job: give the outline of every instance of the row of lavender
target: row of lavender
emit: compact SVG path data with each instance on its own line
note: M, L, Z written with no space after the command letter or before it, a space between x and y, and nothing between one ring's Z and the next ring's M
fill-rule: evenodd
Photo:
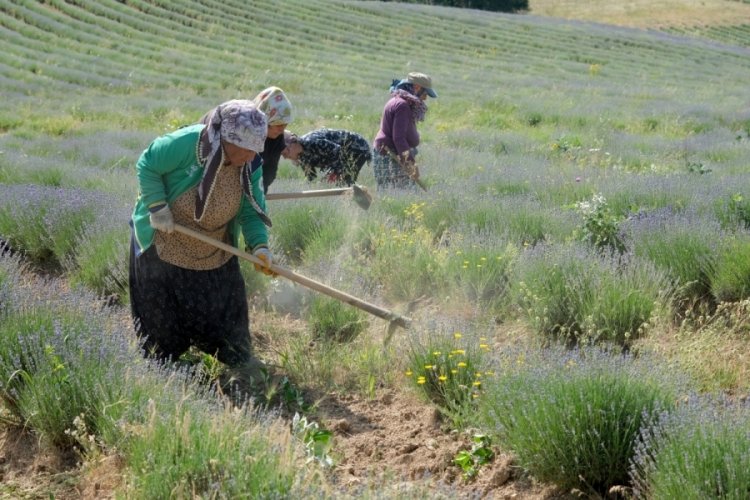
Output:
M253 409L252 405L230 406L218 398L213 387L200 383L197 371L154 364L143 359L131 331L109 307L103 307L94 295L83 290L71 291L61 280L35 278L30 281L23 261L5 251L0 258L0 421L4 426L34 432L45 445L76 452L85 461L94 461L104 456L118 456L124 465L119 493L131 498L161 498L219 494L231 497L281 497L314 495L320 484L306 478L300 463L305 455L284 427L274 422L274 415ZM75 201L57 196L67 209Z

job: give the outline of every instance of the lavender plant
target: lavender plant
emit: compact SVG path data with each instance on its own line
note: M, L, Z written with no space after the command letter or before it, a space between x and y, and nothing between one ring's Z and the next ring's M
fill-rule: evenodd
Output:
M24 253L33 262L37 264L51 263L58 266L77 249L80 237L85 227L93 222L102 208L109 206L105 196L99 193L76 190L67 190L28 185L0 186L2 193L0 208L0 232L11 247Z
M665 209L647 213L641 213L628 220L623 228L634 255L653 262L656 267L668 273L675 286L676 292L674 298L678 313L701 303L711 302L711 283L716 270L716 260L719 244L725 237L717 222L692 212L677 215L671 210Z
M697 396L687 400L674 411L661 414L659 420L644 427L638 439L630 468L630 475L636 498L663 499L680 498L693 499L712 498L740 500L746 498L750 489L750 412L746 404L735 403L715 397Z
M135 355L134 350L129 348L125 337L104 334L88 325L64 329L59 325L54 325L51 333L29 332L18 339L21 350L20 358L26 360L25 366L16 368L21 381L17 403L18 410L24 418L24 423L35 430L48 442L61 449L69 449L78 444L71 432L75 418L83 420L86 428L94 435L105 432L104 426L114 426L126 403L125 373L129 362Z
M574 488L593 494L605 494L613 485L625 485L628 481L628 464L633 455L639 429L658 412L670 409L686 386L686 382L662 360L647 356L634 357L599 348L589 347L569 351L557 345L541 351L510 350L499 353L491 366L499 382L486 386L486 393L480 400L480 420L501 446L506 446L516 454L520 465L541 481L553 483L566 490Z
M82 285L97 294L103 296L115 296L122 300L127 302L128 286L128 267L130 236L126 226L109 229L101 226L91 225L81 235L76 252L65 261L65 267L74 285Z
M566 248L540 247L526 253L519 258L514 277L516 301L538 333L547 341L560 340L572 345L580 343L607 341L626 346L643 334L645 325L668 304L671 288L666 275L642 260L609 256L579 245L573 245Z

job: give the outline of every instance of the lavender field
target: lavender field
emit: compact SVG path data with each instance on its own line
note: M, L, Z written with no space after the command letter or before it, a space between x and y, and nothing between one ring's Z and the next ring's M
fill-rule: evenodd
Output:
M347 0L223 1L2 1L0 5L0 282L0 422L7 438L29 432L48 448L73 454L72 486L26 484L9 470L0 475L0 497L97 496L84 486L101 457L118 457L114 484L102 496L127 498L468 497L482 490L487 497L560 498L575 490L596 499L617 487L633 498L672 498L678 490L696 498L743 498L750 487L747 458L736 444L747 444L750 311L750 4L727 1L737 14L732 22L718 15L702 25L686 23L625 27L601 22L540 16L536 11L513 15L403 3ZM127 272L130 214L136 195L135 160L154 137L195 121L225 99L250 98L271 84L283 88L295 107L291 130L300 134L321 127L350 129L373 139L391 80L411 71L431 73L439 98L430 100L418 158L427 192L377 191L369 166L358 178L375 196L367 212L345 197L270 201L272 250L285 267L413 319L384 346L386 322L278 278L268 279L244 265L254 342L261 356L284 374L286 384L238 411L209 384L223 372L218 360L198 354L181 369L153 365L141 359L128 317ZM344 434L335 430L313 400L343 393L364 401L379 402L384 390L434 408L440 419L439 435L486 436L471 452L446 451L418 473L373 452L357 472L355 487L341 479L342 470L356 468ZM309 182L294 164L283 160L271 193L329 188L324 182ZM482 453L515 457L507 480L496 484L501 460ZM410 475L408 492L399 476Z

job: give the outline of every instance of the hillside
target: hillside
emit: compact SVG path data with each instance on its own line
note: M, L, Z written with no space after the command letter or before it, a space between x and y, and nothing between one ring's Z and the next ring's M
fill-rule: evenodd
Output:
M747 24L750 20L750 4L739 0L709 0L705 1L683 0L667 0L656 3L645 0L635 0L627 2L610 2L603 0L588 1L584 3L573 0L530 0L529 11L534 14L553 17L583 20L616 25L643 28L665 28L698 26L715 27Z

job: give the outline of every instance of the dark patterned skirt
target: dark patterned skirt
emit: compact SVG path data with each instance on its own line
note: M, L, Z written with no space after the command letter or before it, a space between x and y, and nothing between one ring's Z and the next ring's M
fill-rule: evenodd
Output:
M132 314L136 331L143 343L142 347L146 356L174 361L192 345L216 358L228 366L238 366L252 360L246 292L237 257L232 257L227 263L216 269L198 271L181 268L160 260L154 245L137 257L135 251L137 244L132 240L130 255L129 285Z
M417 184L406 174L397 161L387 154L382 154L376 150L373 150L372 157L372 162L375 179L379 190L392 188L417 190Z

